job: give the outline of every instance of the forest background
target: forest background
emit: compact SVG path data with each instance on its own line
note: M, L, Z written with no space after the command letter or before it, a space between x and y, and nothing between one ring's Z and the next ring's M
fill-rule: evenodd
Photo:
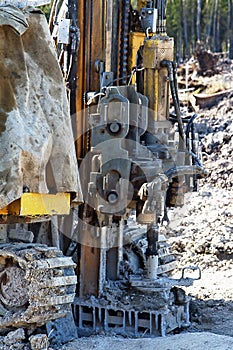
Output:
M225 57L233 59L233 0L167 0L167 31L168 35L174 37L176 50L176 61L182 61L188 59L192 56L196 49L197 45L202 45L204 49L214 52L222 53ZM135 6L138 0L133 0L131 5Z
M209 50L213 52L220 53L227 58L233 59L233 0L156 0L167 2L167 32L169 36L174 37L176 52L176 61L181 62L187 60L193 55L196 49L197 45L202 45L204 49ZM51 6L51 4L41 7L48 19ZM137 0L131 0L131 4L133 8L137 8Z

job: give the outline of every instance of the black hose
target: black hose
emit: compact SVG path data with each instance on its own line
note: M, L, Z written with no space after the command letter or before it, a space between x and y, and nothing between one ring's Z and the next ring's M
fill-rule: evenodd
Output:
M193 157L194 161L194 164L199 166L203 167L203 165L198 157L193 151L189 151L189 154Z
M192 145L192 150L195 154L194 142L195 138L195 126L193 123L191 126L191 131Z
M169 180L176 177L186 175L200 174L203 178L206 174L206 172L203 167L198 165L193 165L195 166L180 166L174 167L166 171L165 174L168 178Z
M188 149L189 147L189 136L190 130L193 124L195 119L196 119L198 115L196 114L194 114L190 119L187 125L186 130L186 145Z
M193 142L195 138L194 125L194 120L199 116L195 113L190 119L187 125L186 132L186 145L189 151L189 153L192 157L195 165L203 166L200 160L196 154L194 148ZM189 138L190 128L192 133L191 137L192 141L192 149L190 149Z
M177 122L177 118L175 114L171 113L169 115L169 120L172 122ZM190 117L184 117L186 118L182 118L183 125L184 123L186 124L190 121Z
M183 122L181 116L180 108L178 98L178 93L177 93L174 81L173 63L172 61L165 60L161 61L161 67L167 67L168 71L168 75L170 83L170 88L174 105L176 115L177 119L178 127L180 136L179 149L179 150L184 151L185 147L185 138Z
M178 93L178 87L177 72L177 64L176 62L172 62L173 68L173 72L174 82L176 97L178 104L180 110L180 103Z

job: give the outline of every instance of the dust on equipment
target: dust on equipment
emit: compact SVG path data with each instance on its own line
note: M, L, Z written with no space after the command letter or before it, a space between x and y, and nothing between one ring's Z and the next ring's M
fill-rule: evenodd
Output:
M84 202L79 208L79 219L74 238L77 242L78 286L74 306L74 315L80 334L88 334L102 329L128 335L163 335L177 328L189 326L189 300L180 286L193 283L184 269L179 280L170 279L168 274L176 268L175 259L165 238L159 231L164 221L168 221L168 211L170 207L184 205L184 194L196 187L197 178L205 174L197 155L197 140L193 123L195 116L185 118L181 115L176 76L176 64L173 60L174 52L174 41L166 34L166 1L140 1L136 2L111 0L106 2L100 1L68 1L68 17L65 13L54 14L54 24L52 34L56 41L62 69L71 93L71 105L75 107L77 122L77 151ZM75 26L79 28L77 55L74 48L77 42ZM71 20L69 31L65 30L64 21ZM174 112L170 114L170 102L172 98ZM192 276L200 277L198 271ZM74 92L74 79L77 86ZM73 76L71 71L76 66Z
M176 329L189 326L189 299L181 287L192 284L193 279L188 277L187 270L197 270L196 278L200 278L200 271L195 267L184 267L180 279L169 278L169 274L176 268L175 258L161 231L162 224L168 221L169 207L183 206L185 193L196 188L198 179L205 174L198 156L198 142L194 127L195 116L182 116L179 103L173 40L166 34L166 1L92 0L66 0L62 3L56 0L51 9L50 27L68 93L76 143L76 153L83 196L80 188L70 120L67 116L68 107L64 105L64 87L54 64L47 57L54 51L40 35L33 43L40 47L38 55L25 39L38 29L36 18L40 18L40 28L45 28L45 24L41 24L41 15L17 10L21 26L25 22L25 28L17 36L22 54L23 82L34 88L29 99L27 88L19 98L16 92L20 85L8 65L4 67L9 82L14 81L11 106L4 106L5 100L0 98L0 104L8 118L17 116L19 123L24 120L26 130L31 132L17 141L14 133L8 148L16 143L20 150L14 158L24 164L23 177L17 165L10 184L17 178L16 195L2 205L1 221L22 223L41 220L54 215L70 215L66 218L59 217L55 236L52 223L44 236L51 236L47 243L61 247L67 257L61 256L51 248L33 248L26 246L32 253L17 254L11 246L5 255L2 270L21 283L21 273L8 272L9 255L12 269L23 266L29 258L40 279L45 268L52 275L49 259L53 259L52 267L61 274L46 296L40 298L51 303L51 295L62 283L73 286L75 276L70 272L71 280L63 270L72 266L71 260L76 264L77 286L73 306L73 314L80 335L94 333L103 330L128 335L163 335ZM75 291L65 287L64 295L60 290L56 299L59 304L70 303ZM22 291L21 313L25 312L25 305L42 307L39 302L26 297ZM30 277L28 283L28 296L35 281ZM40 82L35 67L43 67ZM170 99L175 111L170 112ZM41 224L36 238L41 237ZM30 322L22 322L23 326L30 326ZM17 115L15 106L21 106ZM61 230L66 235L58 235ZM7 232L6 243L10 239ZM49 284L45 276L46 287ZM41 261L42 254L46 261ZM35 145L37 139L40 145Z

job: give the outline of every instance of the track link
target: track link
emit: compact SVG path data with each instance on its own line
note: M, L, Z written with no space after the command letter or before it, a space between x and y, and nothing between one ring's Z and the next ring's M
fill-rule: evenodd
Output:
M0 246L0 333L7 329L23 327L28 328L35 328L41 326L49 321L65 316L70 311L70 307L75 295L76 281L74 270L75 265L71 257L64 257L61 252L57 248L36 244L5 244Z

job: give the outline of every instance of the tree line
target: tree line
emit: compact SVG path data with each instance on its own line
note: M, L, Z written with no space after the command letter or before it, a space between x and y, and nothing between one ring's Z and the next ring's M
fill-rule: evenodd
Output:
M167 2L167 34L175 38L176 58L179 61L190 58L195 51L197 44L201 44L205 49L214 52L224 53L226 57L233 59L233 0L162 0ZM48 18L49 14L50 6L45 6L42 8ZM131 0L131 4L133 8L137 8L137 0Z
M233 0L168 0L167 7L167 31L169 36L173 36L175 40L176 52L177 59L180 60L188 59L192 55L196 48L197 44L201 44L206 49L215 52L224 53L226 57L233 59Z

